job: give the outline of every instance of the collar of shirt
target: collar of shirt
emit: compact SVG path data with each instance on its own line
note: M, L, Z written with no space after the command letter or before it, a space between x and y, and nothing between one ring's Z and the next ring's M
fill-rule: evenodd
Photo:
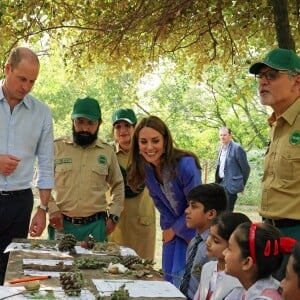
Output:
M204 242L205 241L206 241L210 233L210 231L211 230L207 229L205 231L201 233L196 233L200 235Z
M21 103L23 105L24 105L25 108L30 109L31 107L31 103L27 96L25 96L22 101L20 101L20 103L18 105ZM8 103L6 98L5 97L3 92L3 88L1 86L0 93L0 102L2 102L6 101Z
M0 83L1 86L0 91L0 101L4 99L5 97L4 98L3 88L3 84L4 80L1 80Z
M289 124L290 125L292 125L295 121L300 110L300 98L298 98L293 104L289 106L287 110L281 115L277 117L274 111L268 119L268 122L271 127L277 120L277 119L282 118L286 120Z
M252 299L256 299L256 297L260 296L264 290L268 288L275 289L279 288L279 282L272 277L270 275L270 277L257 280L249 289L245 291L245 299L248 300Z
M129 152L127 151L125 151L121 148L119 143L114 143L114 145L113 145L115 149L116 153L117 153L121 152L126 154L127 153Z
M226 276L225 272L223 271L218 272L217 267L217 263L216 261L215 267L213 271L212 276L210 283L210 289L211 291L215 291L219 281L221 281L224 276Z

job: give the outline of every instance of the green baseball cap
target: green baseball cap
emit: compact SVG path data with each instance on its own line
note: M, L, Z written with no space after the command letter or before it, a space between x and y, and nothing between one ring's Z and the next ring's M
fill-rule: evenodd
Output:
M118 121L125 121L131 124L135 124L137 123L137 119L135 114L133 110L131 109L117 109L119 110L114 111L112 117L112 121L113 125Z
M81 99L77 99L75 103L74 104L73 110L71 116L72 119L80 118L81 117L89 119L93 121L97 121L97 120L101 119L101 109L99 104L98 101L92 98L88 97Z
M300 72L300 58L293 50L278 48L269 52L263 61L255 63L249 68L249 72L253 74L257 74L260 70L262 67L267 66L272 68L278 70L297 71Z

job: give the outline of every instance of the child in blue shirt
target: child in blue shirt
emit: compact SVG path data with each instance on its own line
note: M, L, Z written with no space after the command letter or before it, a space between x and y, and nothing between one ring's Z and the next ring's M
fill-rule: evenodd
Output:
M194 295L196 292L199 284L202 266L210 260L206 254L206 247L205 243L209 235L209 229L211 225L211 221L218 215L226 210L227 202L226 192L223 187L216 183L201 184L197 186L190 191L188 195L189 205L185 211L186 217L186 224L188 228L193 228L197 230L197 234L191 241L188 246L186 258L186 269L180 285L181 292L189 299L193 299Z

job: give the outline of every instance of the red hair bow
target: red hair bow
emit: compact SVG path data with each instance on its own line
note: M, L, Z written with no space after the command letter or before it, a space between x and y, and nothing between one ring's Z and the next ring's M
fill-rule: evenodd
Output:
M290 254L292 251L292 250L297 243L297 240L294 239L289 237L281 237L279 241L279 249L280 253L286 254Z

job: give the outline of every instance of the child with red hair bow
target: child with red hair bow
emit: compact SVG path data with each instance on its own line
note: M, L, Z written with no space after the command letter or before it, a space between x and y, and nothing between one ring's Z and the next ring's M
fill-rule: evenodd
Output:
M261 299L278 300L283 299L279 288L279 282L271 276L280 266L283 258L283 254L290 254L297 241L287 237L281 237L280 231L275 227L266 223L243 223L237 227L230 237L228 248L224 250L225 260L225 272L230 275L234 276L239 279L243 287L234 290L228 299L255 300Z

